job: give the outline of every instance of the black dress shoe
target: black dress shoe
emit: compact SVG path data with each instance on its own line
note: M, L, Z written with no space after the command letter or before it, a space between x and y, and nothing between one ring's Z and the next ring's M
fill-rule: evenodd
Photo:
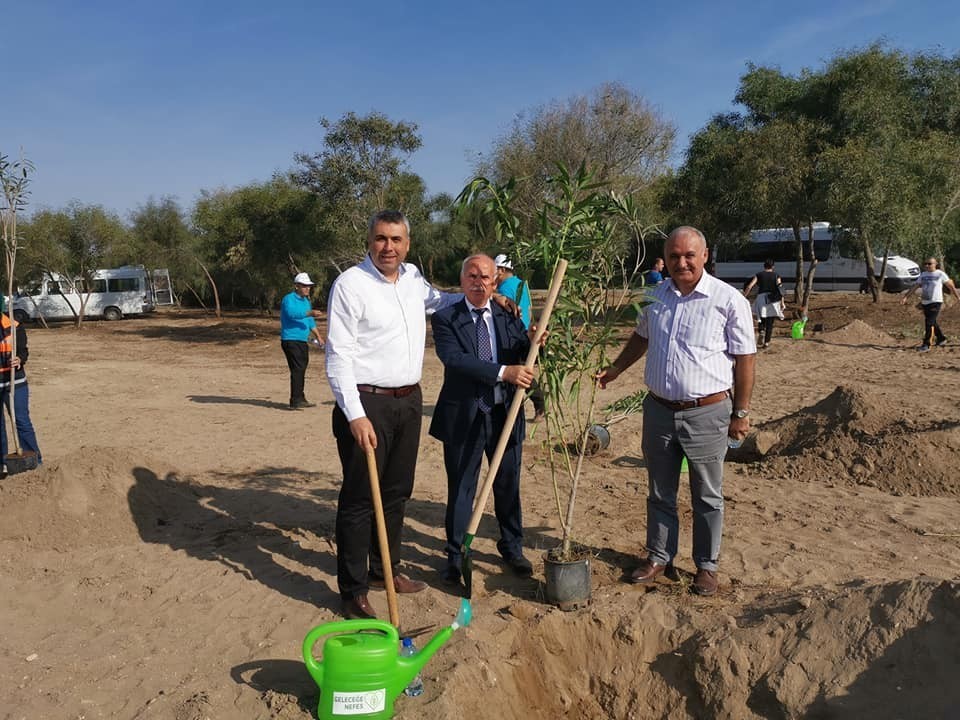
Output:
M460 585L462 578L460 568L455 566L448 566L441 571L441 577L443 582L454 585Z
M533 573L533 568L531 562L522 555L515 556L504 558L505 563L510 567L515 574L521 577L531 577Z
M306 400L301 400L290 404L291 409L304 409L309 408L316 407L316 403L310 402Z
M349 619L376 619L376 614L369 602L366 594L347 599L343 599L343 616Z

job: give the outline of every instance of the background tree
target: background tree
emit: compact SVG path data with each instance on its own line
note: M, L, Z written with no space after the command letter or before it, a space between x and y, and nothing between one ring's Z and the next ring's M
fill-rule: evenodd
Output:
M336 122L321 117L320 124L326 131L323 150L313 154L299 153L294 156L298 167L291 173L294 183L314 194L319 200L325 228L330 234L337 254L353 257L364 248L368 218L376 211L389 207L409 213L423 204L422 180L407 171L405 158L421 147L422 141L415 123L393 122L384 114L375 111L363 117L349 112ZM417 195L415 185L420 182L421 191Z
M538 214L545 201L556 200L550 180L556 174L558 164L572 169L587 164L598 181L607 184L611 191L624 195L636 195L649 191L657 178L666 171L673 148L676 130L657 110L642 97L618 83L604 83L588 95L574 96L564 101L543 105L518 115L509 131L495 142L490 152L477 163L476 174L501 185L513 178L523 181L515 187L514 211L523 224L528 235L535 232Z
M18 213L26 207L29 194L30 175L33 171L33 165L23 157L18 160L12 160L0 151L0 187L2 194L0 201L0 222L5 260L6 281L8 303L7 310L10 333L8 342L10 346L10 357L15 358L17 353L14 311L13 307L14 289L14 277L16 266L17 253L21 240L17 223ZM19 435L16 423L16 410L13 396L16 391L15 377L16 369L11 361L9 379L9 390L10 396L8 406L11 419L10 432L12 436L15 453L20 454ZM0 462L6 462L1 457Z
M132 257L132 249L128 229L117 215L98 205L85 205L75 202L60 211L43 210L35 214L29 222L30 244L24 248L23 278L37 276L42 273L59 274L61 286L80 295L79 307L71 307L77 328L82 326L87 302L94 286L93 276L97 269L128 263Z

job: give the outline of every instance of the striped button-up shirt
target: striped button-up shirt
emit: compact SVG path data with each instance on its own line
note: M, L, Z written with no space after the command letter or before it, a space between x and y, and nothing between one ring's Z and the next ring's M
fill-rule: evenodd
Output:
M729 389L733 383L734 356L756 354L756 344L750 304L742 294L729 285L704 272L703 276L691 293L683 297L670 279L653 288L652 294L653 302L645 307L639 316L636 333L648 341L644 379L651 392L667 400L676 401L692 400Z

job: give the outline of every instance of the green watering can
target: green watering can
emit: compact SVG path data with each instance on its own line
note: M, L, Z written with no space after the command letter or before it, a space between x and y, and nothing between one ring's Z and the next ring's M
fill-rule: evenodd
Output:
M792 325L791 330L791 335L792 339L803 339L804 329L807 322L807 318L805 316L803 319L795 321Z
M303 642L302 650L307 669L321 691L317 714L320 720L331 720L342 717L378 719L392 718L394 702L432 656L451 636L455 630L469 624L472 612L468 601L462 598L460 609L453 623L437 632L423 648L412 656L404 657L399 654L399 632L388 622L375 619L358 619L333 622L316 627L309 631ZM323 659L318 662L313 656L313 646L323 636L330 636L323 644Z

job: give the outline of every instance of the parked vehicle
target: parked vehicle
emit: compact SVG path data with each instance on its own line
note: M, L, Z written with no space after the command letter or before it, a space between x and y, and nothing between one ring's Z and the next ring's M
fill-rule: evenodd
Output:
M792 290L795 283L796 245L792 228L775 228L751 231L750 240L742 244L720 242L715 249L715 275L739 288L763 268L763 262L769 258L774 260L785 289ZM861 289L865 280L865 270L859 243L848 231L826 222L813 223L813 250L818 263L814 277L814 290L856 291ZM889 292L899 292L914 285L920 273L920 268L913 260L896 255L888 255L883 289ZM810 262L809 230L803 226L801 233L805 263ZM874 272L879 278L883 257L875 256Z
M101 317L107 320L118 320L127 316L153 312L158 304L172 304L172 298L168 292L159 303L153 280L154 277L166 277L169 288L169 275L166 270L148 271L142 266L129 265L113 269L101 269L94 272L91 287L87 288L82 278L71 282L57 273L46 273L38 280L27 284L16 293L13 305L15 319L20 322L34 321L41 316L46 320L73 319L79 314L83 297L88 295L84 309L84 317Z

